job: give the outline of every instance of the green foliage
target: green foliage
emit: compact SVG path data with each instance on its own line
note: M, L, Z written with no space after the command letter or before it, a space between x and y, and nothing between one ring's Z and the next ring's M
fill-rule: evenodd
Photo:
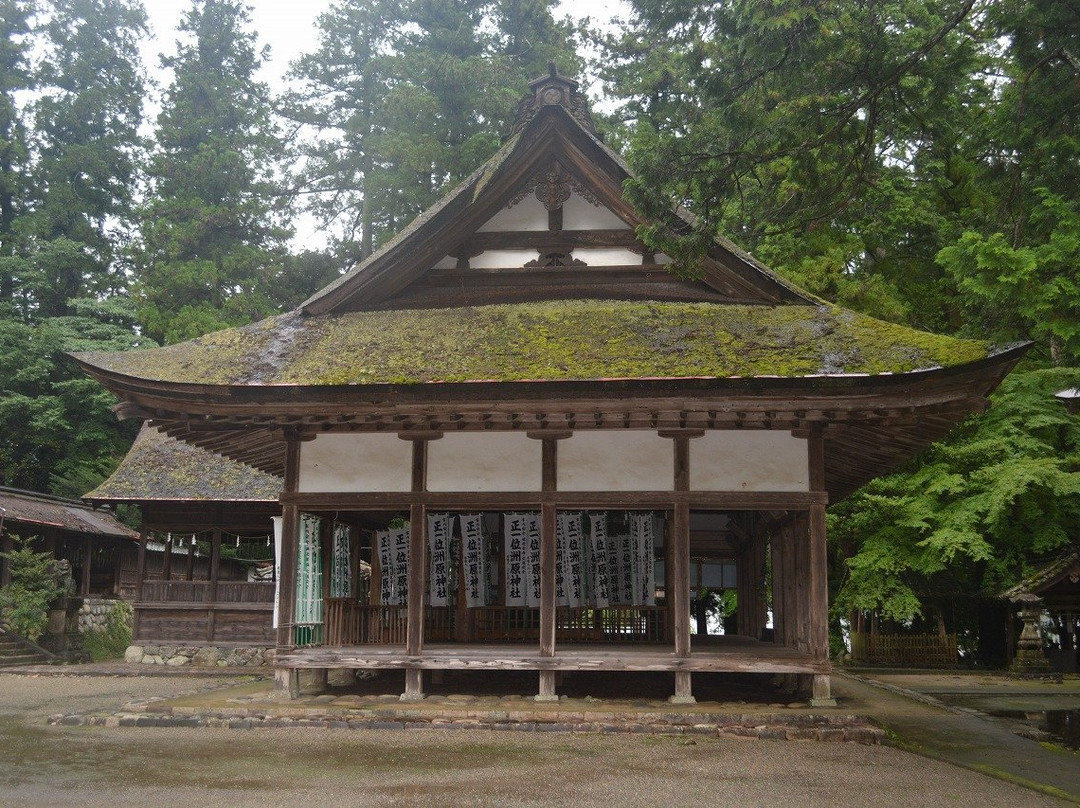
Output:
M234 0L193 0L181 23L177 55L162 59L175 78L166 91L155 134L156 144L148 167L152 194L140 212L142 240L132 255L139 272L138 296L140 320L148 335L161 342L178 342L212 331L262 318L274 310L271 287L284 262L284 241L290 233L283 225L280 208L281 188L273 172L283 153L283 143L273 121L269 89L254 78L266 55L258 50L246 6Z
M621 116L631 122L629 158L639 177L626 190L641 209L662 221L673 205L682 205L698 217L695 232L678 238L658 228L644 235L659 248L674 255L682 271L693 274L703 248L719 230L821 296L876 314L938 328L953 323L948 282L933 257L956 227L949 214L969 191L963 186L968 156L960 147L989 93L981 74L987 60L977 41L971 1L873 0L862 3L808 3L798 0L755 3L635 0L630 25L601 41L604 56L598 68L610 92L623 101Z
M495 152L529 80L547 72L548 60L555 60L564 73L573 74L581 63L573 48L574 28L566 21L555 21L550 0L409 0L402 2L343 0L319 18L320 48L295 62L291 71L302 87L285 100L287 117L309 128L312 134L297 145L305 166L297 181L310 211L342 234L337 249L351 260L363 259Z
M1034 226L1028 231L1047 234L1036 243L1015 246L999 231L988 235L970 231L939 253L938 260L957 281L966 308L974 320L1004 336L1037 340L1050 347L1054 360L1074 363L1080 360L1080 282L1074 269L1080 264L1080 206L1072 199L1067 200L1044 189L1037 189L1038 203L1029 216Z
M921 613L927 600L962 592L994 596L1029 573L1040 558L1048 558L1070 543L1080 520L1080 420L1068 414L1053 393L1080 382L1080 373L1074 369L1041 369L1015 371L1000 387L987 414L971 419L946 441L934 445L901 472L876 480L830 510L830 538L847 558L847 574L836 601L837 611L874 610L901 622Z
M82 642L83 650L95 662L123 657L126 650L132 643L133 606L126 601L118 600L112 602L113 608L109 614L103 631L99 632L94 631L84 634Z
M38 641L48 623L48 610L53 601L65 591L56 575L55 560L50 553L33 551L31 539L11 534L13 549L0 554L9 564L11 583L0 590L0 620L15 633L33 641Z

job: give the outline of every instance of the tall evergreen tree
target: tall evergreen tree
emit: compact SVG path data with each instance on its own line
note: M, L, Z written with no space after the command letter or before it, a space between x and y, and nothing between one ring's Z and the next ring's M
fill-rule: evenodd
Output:
M623 33L606 39L600 72L611 92L623 100L621 115L630 126L630 160L640 178L629 191L645 213L661 218L675 203L696 213L700 229L687 239L670 239L661 226L644 235L680 259L680 269L692 272L697 257L719 229L810 290L875 314L941 329L956 324L947 282L933 258L954 226L948 211L965 173L962 139L987 92L978 79L983 64L972 0L871 0L859 3L828 3L787 0L765 3L636 0L632 22Z
M30 37L30 19L34 12L34 4L20 0L0 0L0 305L11 305L15 291L16 277L15 223L25 208L28 193L27 164L29 153L22 111L18 103L18 95L33 86L29 65Z
M575 73L581 63L574 49L574 26L555 20L548 0L507 0L498 3L473 0L410 0L400 3L342 0L320 19L320 50L299 60L292 70L301 87L290 100L287 114L312 132L302 147L306 163L298 185L309 201L308 208L327 223L336 222L343 233L340 248L347 259L362 259L495 152L516 100L526 91L528 81L546 71L548 61L555 60L564 72Z
M971 184L980 189L980 204L973 207L964 233L939 254L940 262L960 288L965 312L977 328L1011 339L1036 339L1056 363L1080 363L1080 282L1075 269L1080 261L1080 201L1075 190L1080 182L1080 12L1074 3L1035 0L1025 3L998 3L991 8L989 32L1001 49L995 73L999 87L986 120L987 143Z
M148 335L171 343L262 317L275 310L269 292L284 255L284 241L288 237L279 208L282 193L277 175L282 157L282 140L273 116L269 89L254 77L267 54L259 49L246 6L238 0L194 0L179 27L185 38L177 44L177 53L161 61L174 72L157 122L156 147L149 164L150 196L141 213L142 244L136 259L139 275L139 315Z
M127 280L113 265L115 232L127 226L135 182L144 89L138 47L147 25L142 5L132 0L67 0L51 4L43 32L49 44L37 78L40 95L33 104L34 127L33 212L26 224L35 269L29 282L38 317L73 314L69 300L121 290Z
M42 0L38 3L3 3L0 78L0 158L3 162L0 196L0 474L3 484L79 495L112 466L130 444L131 428L117 424L111 410L113 400L68 361L65 351L127 347L137 343L131 309L123 298L109 298L127 279L115 262L117 232L125 228L134 182L143 86L136 45L146 26L142 8L129 0ZM38 55L36 66L27 65L30 52Z

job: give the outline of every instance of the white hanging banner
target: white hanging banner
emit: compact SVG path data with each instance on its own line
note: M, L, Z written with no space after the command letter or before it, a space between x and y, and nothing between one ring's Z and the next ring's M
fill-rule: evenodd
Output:
M299 540L297 562L297 582L295 623L299 625L310 625L321 624L323 620L323 602L320 537L321 519L302 513L299 524Z
M450 571L449 556L450 532L450 514L429 513L427 517L427 533L429 564L429 579L428 602L430 606L443 607L447 606Z
M459 520L462 539L466 605L471 608L487 605L487 559L482 532L483 516L479 514L461 514Z
M556 590L556 603L560 606L567 606L569 602L567 591L567 581L565 571L565 566L567 557L566 548L566 537L564 527L564 518L567 514L559 514L556 523L556 551L555 568Z
M351 536L349 526L341 523L335 523L333 527L333 535L330 596L336 598L350 597L351 592L352 575L351 564Z
M626 605L634 605L636 590L636 557L632 535L621 535L613 539L615 551L618 555L619 578L618 583L617 602Z
M279 619L280 589L281 573L280 563L282 548L282 540L283 518L276 516L271 518L274 534L274 580L275 586L274 603L272 621L272 628L278 629Z
M635 599L633 605L644 606L655 606L654 543L654 522L652 513L634 513L631 525L635 555Z
M526 606L527 596L525 574L526 555L525 550L528 530L527 521L528 514L510 513L504 515L504 542L506 601L506 606Z
M396 579L394 557L394 549L390 531L376 531L376 538L378 550L380 578L380 604L385 605L391 605L394 601L394 586Z
M408 599L409 557L410 529L407 527L391 532L394 548L394 568L395 574L394 595L395 605L402 606L407 605Z
M527 556L526 561L527 605L539 608L541 599L541 516L538 512L525 514L527 533Z
M592 588L591 593L591 604L599 608L606 608L610 604L607 543L607 520L606 513L590 514L590 567Z
M564 587L567 604L572 607L579 607L585 605L585 584L583 558L583 546L584 540L581 513L559 513L559 527L563 537L563 561L561 566L564 580Z

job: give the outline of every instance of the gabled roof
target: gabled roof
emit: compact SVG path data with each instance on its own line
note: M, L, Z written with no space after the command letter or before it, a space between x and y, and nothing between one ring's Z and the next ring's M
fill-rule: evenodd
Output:
M167 434L279 475L284 469L284 435L337 431L738 428L821 429L826 443L826 486L834 498L893 468L987 404L987 396L1023 355L1026 345L999 351L987 343L931 335L824 304L780 278L727 240L717 239L702 262L698 280L680 279L666 269L667 259L638 241L635 228L646 223L621 194L629 169L596 135L575 83L553 73L536 81L520 106L518 125L495 156L381 250L287 314L160 349L76 355L85 370L121 397L120 416L148 419ZM672 228L691 229L690 217L675 213Z
M540 250L603 244L625 246L648 252L633 234L636 227L648 224L623 197L623 183L632 176L627 166L594 132L584 99L574 82L557 74L552 65L551 73L531 83L532 94L523 99L514 132L494 156L375 254L308 299L300 307L305 314L326 314L377 308L418 307L402 293L431 273L443 256L475 254L498 239L478 231L499 212L534 194L552 210L561 207L573 190L612 215L612 223L625 227L625 234L603 228L579 228L571 221L562 222L566 229L505 234L511 245ZM699 281L681 280L646 258L638 266L607 275L618 282L592 288L592 294L581 288L577 274L597 274L578 267L564 267L542 292L550 300L553 288L559 297L701 300L748 303L812 303L816 301L727 240L718 238L702 262ZM492 298L479 290L455 303L505 302L538 297L513 282L525 275L535 282L539 272L522 272L507 283L520 294ZM674 228L688 231L694 224L686 213L676 212ZM447 297L445 287L440 294L421 299L420 306ZM476 272L459 275L472 282Z
M1073 547L1063 552L1056 558L1037 570L1020 583L1004 592L1002 597L1014 602L1021 602L1046 595L1050 589L1067 579L1077 587L1076 592L1080 595L1080 548Z
M44 527L86 535L137 540L138 534L115 518L112 514L94 510L85 503L42 493L0 487L0 508L3 512L4 530L20 534L28 530L30 536Z
M112 475L83 498L92 503L204 502L277 502L282 488L282 479L262 472L251 467L171 438L144 423L128 453Z

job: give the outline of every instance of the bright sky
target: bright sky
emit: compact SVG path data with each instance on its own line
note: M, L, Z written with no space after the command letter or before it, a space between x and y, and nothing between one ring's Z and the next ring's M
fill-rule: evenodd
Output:
M264 65L260 77L276 90L281 88L290 63L301 55L315 49L318 37L316 28L317 18L333 4L333 0L248 0L251 11L252 26L257 33L259 48L268 43L271 49L270 61ZM164 86L171 79L158 68L160 54L175 54L176 28L184 13L190 6L190 0L143 0L148 16L152 38L143 45L143 60L151 75ZM564 14L580 17L589 16L596 25L607 24L613 15L626 12L623 0L562 0L561 11L557 16ZM293 247L316 249L325 245L327 236L309 215L301 214L292 221L296 231ZM152 121L157 114L151 106L148 121Z
M316 23L318 16L329 8L333 0L248 0L254 30L258 33L260 46L268 43L271 48L271 62L265 66L262 78L272 85L277 85L288 68L289 63L302 54L314 49L317 38ZM185 0L143 0L150 22L153 38L144 48L144 60L151 72L156 70L159 53L171 54L175 49L176 27L190 3ZM562 0L561 12L577 17L590 16L595 23L607 23L612 16L626 10L622 0Z

